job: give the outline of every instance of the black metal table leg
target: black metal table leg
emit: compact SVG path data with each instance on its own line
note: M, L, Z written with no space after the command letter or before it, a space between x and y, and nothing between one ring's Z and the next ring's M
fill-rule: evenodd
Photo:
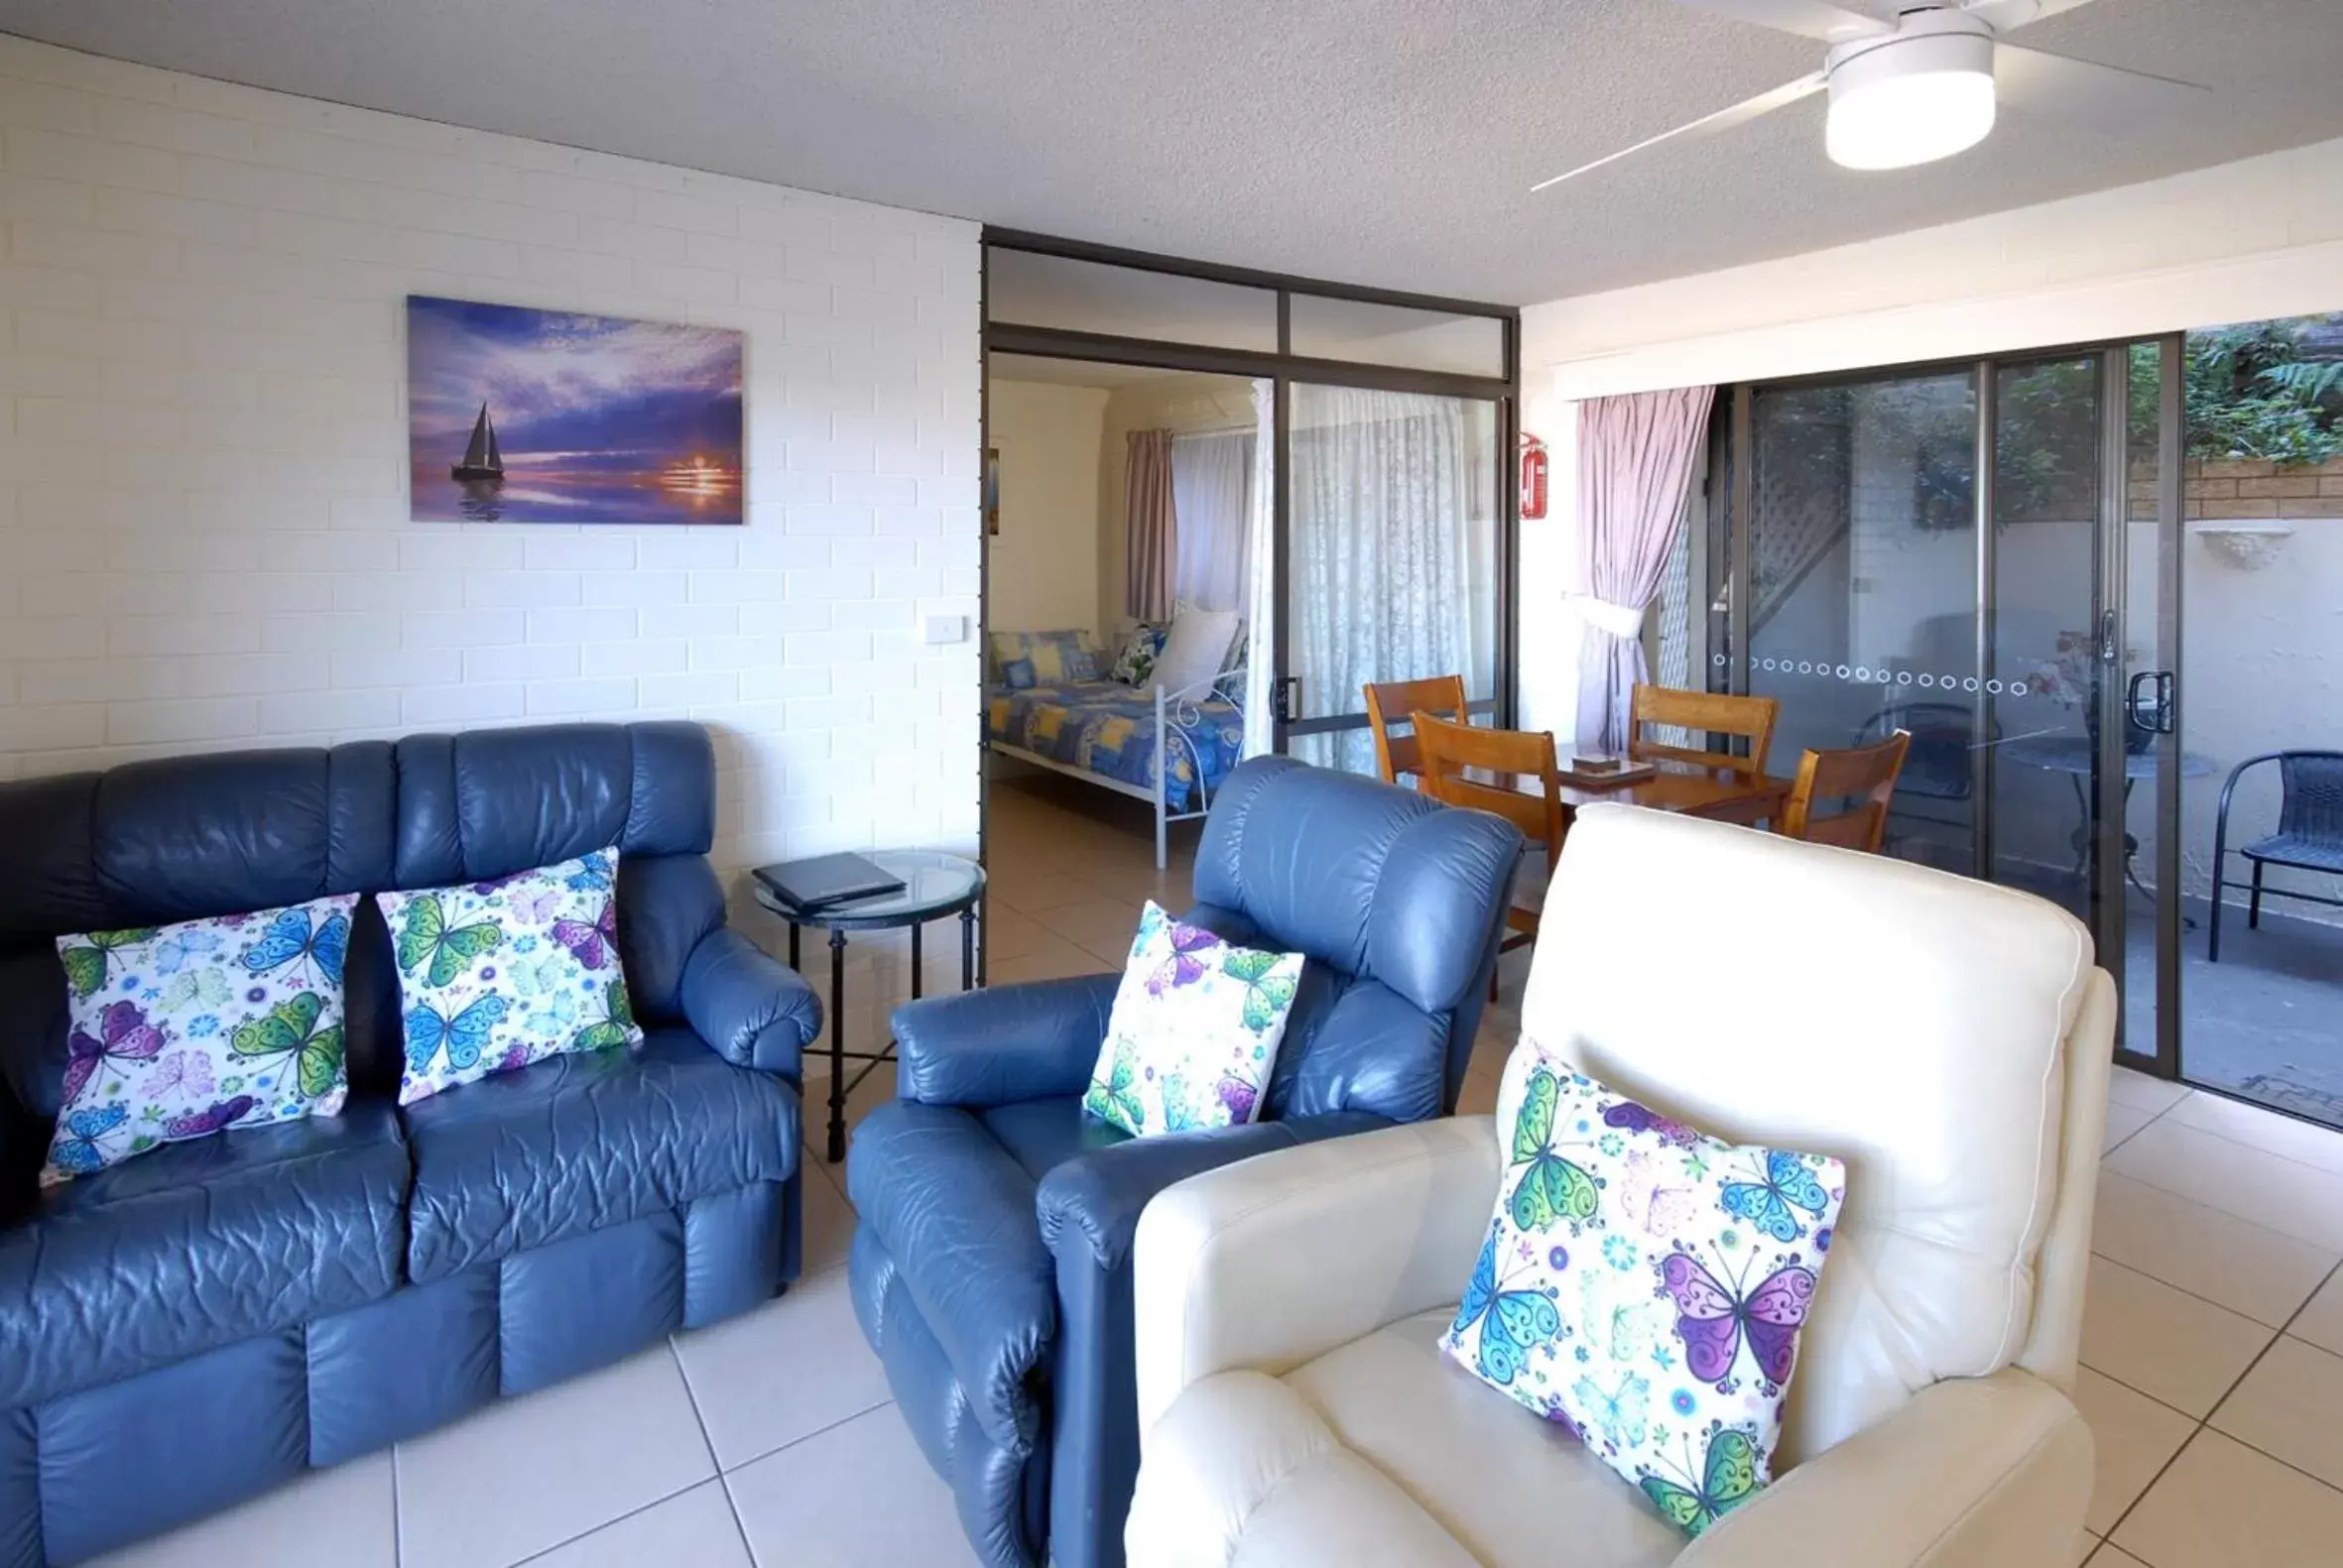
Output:
M924 925L916 921L910 928L911 956L911 996L914 1002L922 998L923 965L922 946Z
M974 943L976 919L974 904L960 912L961 932L962 978L963 991L974 989L975 977Z
M788 924L789 936L789 963L791 968L802 971L801 952L801 926L796 922L791 920Z
M831 1069L829 1093L829 1119L827 1137L827 1159L833 1163L843 1160L845 1152L844 1018L843 979L846 933L841 929L833 929L828 937L831 954L830 1017L830 1043Z

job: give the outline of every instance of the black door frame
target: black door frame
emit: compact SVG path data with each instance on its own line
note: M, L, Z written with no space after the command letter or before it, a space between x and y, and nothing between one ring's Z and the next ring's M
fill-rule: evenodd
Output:
M1286 751L1295 736L1365 727L1363 707L1310 719L1285 718L1284 694L1293 675L1290 558L1292 387L1296 383L1411 393L1492 402L1497 412L1496 695L1474 706L1510 726L1518 710L1519 559L1520 312L1517 307L1312 279L988 226L981 239L987 282L992 252L1013 251L1259 289L1275 296L1275 351L1237 349L992 321L988 288L980 288L983 362L982 438L989 448L990 360L995 353L1100 362L1270 380L1273 388L1273 588L1279 612L1271 678L1276 750ZM1481 376L1314 358L1292 353L1291 302L1296 295L1491 319L1501 323L1501 375ZM989 635L989 577L980 574L979 639Z
M2094 698L2099 740L2091 790L2089 919L2099 962L2115 978L2120 1014L2126 993L2127 926L2124 738L2131 625L2151 614L2157 629L2158 668L2172 674L2171 719L2156 739L2156 1019L2152 1038L2144 1045L2119 1033L2118 1056L2128 1065L2166 1079L2179 1077L2181 889L2181 543L2184 537L2184 336L2172 333L1844 370L1730 385L1716 400L1711 449L1723 453L1727 483L1710 485L1708 525L1711 540L1727 541L1724 614L1710 623L1725 639L1726 656L1708 679L1735 693L1750 690L1751 527L1755 509L1754 403L1759 392L1860 384L1930 375L1965 374L1973 380L1976 415L1976 632L1980 688L1989 675L1999 595L1996 588L1997 376L2006 366L2092 360L2099 380L2101 443L2091 617L2112 650L2103 650ZM2155 606L2129 603L2131 355L2144 346L2156 351L2159 378L2157 428L2158 589ZM1990 691L1976 705L1972 736L1975 869L1981 877L1991 870L1993 776L1998 759L1990 754ZM1715 589L1695 582L1695 594Z

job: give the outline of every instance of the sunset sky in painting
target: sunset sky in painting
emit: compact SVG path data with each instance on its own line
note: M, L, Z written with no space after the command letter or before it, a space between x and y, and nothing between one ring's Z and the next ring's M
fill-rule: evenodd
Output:
M496 426L507 474L496 514L513 521L738 521L742 436L743 336L738 331L415 297L409 300L410 426L417 517L457 516L448 497L448 467L461 457L483 401ZM651 498L612 497L623 488L658 489L664 476L685 467L728 476L731 517L709 515L704 504L676 517L641 515Z

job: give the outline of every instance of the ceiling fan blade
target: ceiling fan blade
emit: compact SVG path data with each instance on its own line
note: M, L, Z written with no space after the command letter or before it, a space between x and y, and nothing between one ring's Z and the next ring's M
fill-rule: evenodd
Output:
M1826 83L1826 73L1818 70L1776 88L1667 131L1533 185L1534 194L1661 144L1683 139L1710 136L1748 122L1823 89Z
M1818 0L1676 0L1679 4L1755 25L1830 43L1838 43L1865 36L1893 31L1893 25L1869 15Z
M2014 30L2088 4L2094 0L1971 0L1960 8L1992 27L1997 34L2005 35Z
M1998 96L2014 107L2120 134L2138 129L2144 123L2203 103L2211 91L2202 85L2087 61L2000 42L1995 48L1995 73Z

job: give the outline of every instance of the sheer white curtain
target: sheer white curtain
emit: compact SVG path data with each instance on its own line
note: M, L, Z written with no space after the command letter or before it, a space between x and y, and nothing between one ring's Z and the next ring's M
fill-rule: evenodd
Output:
M1256 440L1252 430L1173 434L1172 445L1172 477L1176 525L1175 597L1210 611L1244 610L1247 605Z
M1495 659L1494 521L1491 488L1480 468L1494 473L1494 425L1481 406L1433 396L1296 385L1292 393L1291 612L1294 618L1292 646L1303 717L1361 711L1364 683L1461 673L1472 699L1493 695ZM1372 740L1363 729L1320 738L1296 754L1352 771L1372 771Z

